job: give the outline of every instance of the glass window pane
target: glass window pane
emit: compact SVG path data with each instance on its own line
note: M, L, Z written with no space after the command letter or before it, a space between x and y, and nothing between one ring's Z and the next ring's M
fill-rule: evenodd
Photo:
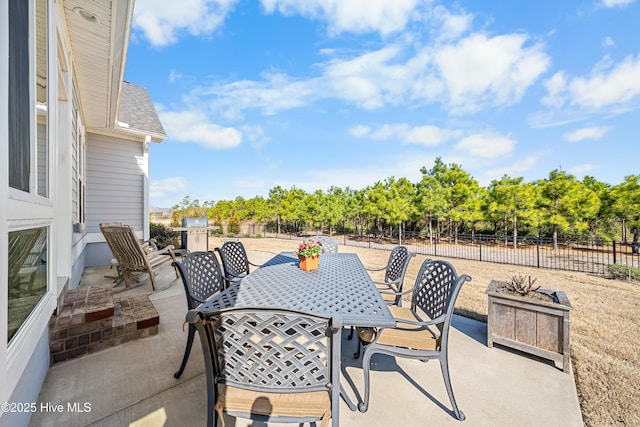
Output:
M8 269L8 343L11 340L39 302L47 290L48 264L48 227L39 228L9 232L8 251L9 256Z
M30 191L29 183L30 171L30 119L31 115L29 82L30 78L29 63L29 2L20 0L9 0L9 85L8 89L9 121L9 186L26 192Z

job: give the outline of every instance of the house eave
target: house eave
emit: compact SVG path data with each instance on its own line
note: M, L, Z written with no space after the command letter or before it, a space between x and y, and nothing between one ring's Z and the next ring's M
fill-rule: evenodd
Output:
M96 0L89 2L82 0L64 0L63 5L65 20L67 25L72 54L75 58L74 63L78 89L83 105L83 111L88 128L115 128L123 79L124 75L134 7L134 0ZM85 19L76 10L82 10L96 17L95 22Z
M87 132L103 135L119 137L132 140L145 141L148 136L151 142L161 143L164 140L168 138L168 136L164 134L159 134L157 133L134 129L129 129L116 127L114 128L88 128Z

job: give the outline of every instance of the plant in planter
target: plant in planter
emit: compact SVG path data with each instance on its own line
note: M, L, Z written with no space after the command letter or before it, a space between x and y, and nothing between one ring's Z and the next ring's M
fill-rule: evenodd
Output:
M322 245L320 242L312 240L308 240L300 243L297 250L293 253L298 256L299 260L299 264L300 268L306 271L316 270L318 267L319 258L323 251Z
M535 286L536 279L529 276L516 275L512 277L510 281L491 281L486 291L488 296L487 345L491 348L495 343L534 355L553 360L556 364L561 364L562 370L569 373L570 359L570 314L571 305L565 293L559 290L554 291Z

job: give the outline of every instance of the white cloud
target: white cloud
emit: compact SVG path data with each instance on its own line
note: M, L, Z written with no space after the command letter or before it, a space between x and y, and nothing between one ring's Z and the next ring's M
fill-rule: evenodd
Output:
M214 123L210 123L208 117L203 112L197 111L163 111L160 109L159 114L162 124L171 140L182 142L186 142L197 143L207 148L222 149L232 148L240 145L242 141L242 133L234 128L224 127Z
M261 109L266 115L271 115L280 111L299 107L306 105L315 97L316 79L296 80L281 73L263 73L264 81L243 80L229 83L215 84L209 87L196 89L191 95L198 97L210 97L209 106L219 112L228 120L235 120L242 116L242 112L246 109L254 108Z
M474 112L483 108L500 107L518 102L524 93L547 68L549 59L539 44L526 48L527 37L519 34L489 38L480 34L474 34L456 43L417 46L407 42L397 42L378 49L346 57L344 52L336 51L324 54L329 59L314 66L320 71L315 77L297 78L282 73L270 71L262 74L263 80L244 80L227 83L218 83L192 91L192 96L210 98L209 106L229 120L239 119L245 109L258 109L269 115L284 110L305 106L322 99L336 99L350 102L362 109L373 110L389 105L407 105L411 106L440 103L455 113Z
M455 146L456 150L461 151L472 157L487 159L493 159L508 155L513 151L516 143L511 138L499 135L491 134L476 134L464 138Z
M156 180L150 180L149 195L151 199L165 199L171 196L174 196L183 192L187 187L187 180L183 177L178 176Z
M180 80L183 78L183 74L175 70L170 70L169 76L168 79L169 83L175 83L175 82Z
M136 0L133 24L134 30L142 32L143 36L154 46L160 47L176 43L179 37L186 33L195 36L211 35L223 22L227 15L238 0Z
M444 142L461 135L461 131L440 128L436 126L416 126L406 131L402 136L402 142L409 144L418 144L428 146L436 146Z
M594 67L589 76L583 77L568 78L563 72L558 73L545 83L549 94L541 101L546 105L560 107L569 104L588 109L601 109L608 107L621 106L629 102L640 94L640 55L635 57L632 55L627 57L618 64L613 64L607 56Z
M461 40L456 44L446 46L435 53L436 61L441 77L448 90L449 103L454 110L465 112L473 112L487 105L499 106L512 104L520 100L526 89L534 83L542 73L546 71L550 64L550 57L544 52L542 44L535 44L526 48L527 37L522 34L510 34L488 38L483 34L475 33Z
M634 0L602 0L602 4L603 6L608 8L619 7L625 7L630 5L636 1Z
M602 46L606 48L610 47L615 46L615 43L612 37L608 36L603 40L602 45Z
M554 74L550 79L546 80L543 84L547 90L547 95L543 97L541 101L543 105L554 107L560 107L567 101L567 97L565 90L567 83L567 78L564 72L561 71Z
M391 33L402 30L407 24L412 14L419 4L418 0L332 0L260 0L267 14L277 11L287 16L297 14L310 18L324 20L328 24L330 33L335 34L346 32L362 33L367 32L378 32L385 36Z
M351 128L350 133L355 136L361 137L369 135L374 139L381 140L394 140L406 144L415 144L427 146L435 146L452 139L461 136L462 132L458 130L453 130L430 125L416 126L411 126L405 123L397 123L393 124L384 124L374 131L369 128L361 125Z
M373 139L382 140L393 139L400 140L402 136L401 135L405 134L411 127L407 124L385 124L376 129L372 134Z
M372 131L369 127L362 125L356 125L348 130L349 134L350 134L357 137L363 137L367 135Z
M586 175L587 173L591 171L599 168L601 166L594 164L582 164L574 167L570 169L569 170L568 172L573 175L578 177L582 177Z
M602 138L610 128L606 127L587 127L572 131L563 135L564 139L569 142L577 142L582 141L586 139L592 139L596 140Z
M260 148L266 145L270 142L270 138L265 135L264 131L261 126L256 126L246 125L242 127L243 135L247 137L251 144L254 148Z
M390 45L379 50L365 53L352 59L332 59L325 65L322 80L331 95L353 102L365 109L372 109L379 108L388 103L396 103L406 90L407 84L403 77L408 77L405 64L395 63L402 52L402 47L398 45Z
M442 6L436 6L432 12L432 17L434 21L434 27L431 31L431 37L436 38L441 40L454 39L461 36L470 29L472 23L473 17L471 14L455 14Z
M486 171L483 178L481 185L488 185L491 180L498 179L505 175L513 177L518 177L529 171L539 164L542 158L546 155L551 154L548 152L536 152L519 159L510 165L503 167L494 168Z

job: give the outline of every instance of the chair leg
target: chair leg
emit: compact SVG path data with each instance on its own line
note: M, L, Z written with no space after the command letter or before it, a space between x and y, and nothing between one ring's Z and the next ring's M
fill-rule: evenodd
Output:
M466 416L464 414L457 406L454 396L451 384L448 367L448 361L445 355L445 358L440 360L440 363L443 376L448 395L452 406L455 417L460 421L465 420Z
M363 344L362 341L358 335L357 344L357 350L355 354L354 352L354 359L358 359L360 356L361 349Z
M196 330L196 328L193 324L189 324L187 344L186 345L185 351L181 365L178 371L173 376L177 379L181 376L186 366L191 350Z
M358 410L363 413L367 411L369 402L370 392L370 360L373 353L371 347L366 349L365 349L362 362L364 378L364 385L365 389L364 394L363 401L358 403Z
M347 338L349 340L351 340L353 338L354 332L355 327L353 326L352 325L350 329L350 333Z

